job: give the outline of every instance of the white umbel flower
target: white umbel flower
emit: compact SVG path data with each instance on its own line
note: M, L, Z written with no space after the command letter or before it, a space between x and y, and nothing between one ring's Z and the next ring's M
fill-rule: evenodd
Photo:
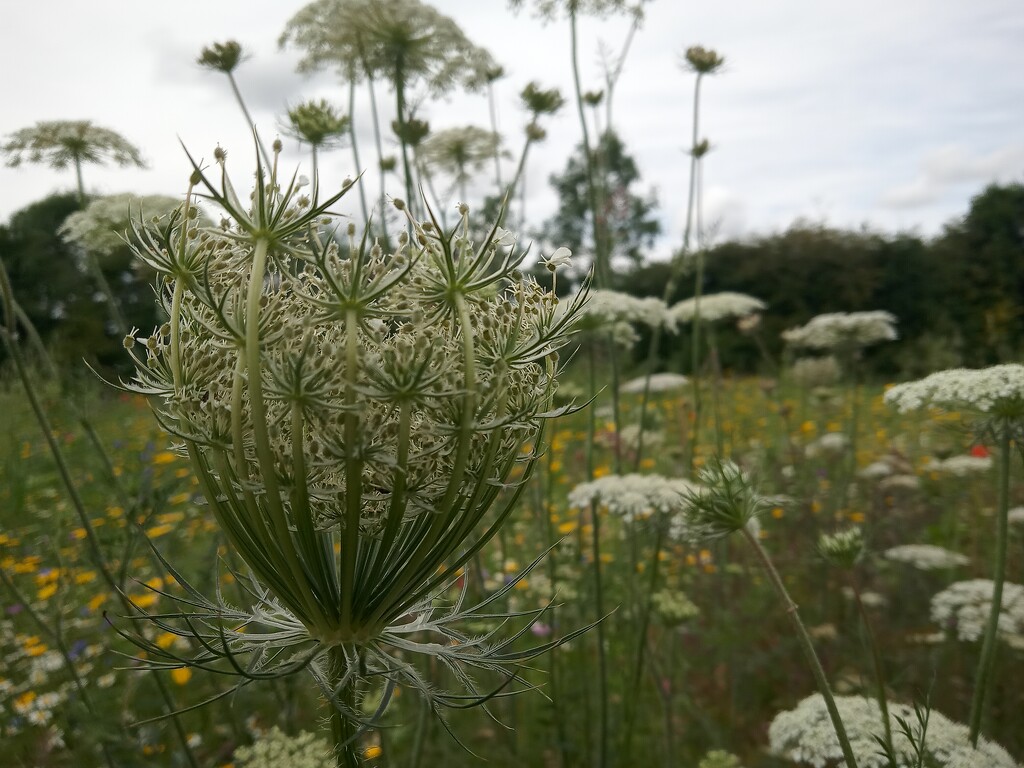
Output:
M684 375L667 372L653 374L649 377L643 376L628 381L620 386L620 392L627 393L642 393L648 386L650 392L660 392L676 390L688 386L690 380Z
M108 255L125 245L129 230L142 224L146 221L165 219L182 207L182 201L177 198L159 195L139 196L127 193L93 199L85 209L71 214L59 228L58 233L67 241L75 244L96 255Z
M988 579L973 579L955 583L933 596L931 602L931 620L952 633L960 640L971 642L979 640L984 633L992 605L993 581ZM1024 586L1007 582L1003 586L1000 615L998 621L998 635L1012 645L1017 646L1024 641Z
M579 484L569 492L568 501L570 508L578 510L587 509L593 503L605 508L612 514L622 517L625 522L648 518L655 513L673 514L683 509L684 495L696 487L686 479L668 478L658 475L633 474L610 475Z
M894 386L884 396L884 401L902 413L930 406L953 411L966 410L991 416L1017 420L1024 418L1024 364L1005 364L982 369L951 369L931 374L923 379Z
M923 467L926 471L963 477L978 473L986 472L991 469L993 463L991 457L979 457L968 455L960 455L948 458L944 460L932 459Z
M846 312L821 314L813 318L804 326L793 328L783 332L782 337L791 346L821 350L842 349L858 349L881 342L894 340L898 337L895 327L897 321L894 315L886 311Z
M782 712L775 717L769 728L770 751L786 759L818 768L842 765L843 755L821 694L815 694L800 702L795 709ZM968 728L933 710L929 716L925 740L926 764L946 768L1017 768L1017 762L999 745L981 738L976 750L970 745ZM883 736L882 712L876 700L855 696L836 696L835 701L860 768L889 768L890 763L881 752L876 737ZM913 707L907 705L889 703L889 713L892 727L893 747L899 761L898 768L910 768L917 765L914 749L910 741L901 731L897 718L903 718L913 729L918 723Z
M882 554L886 559L896 562L906 563L920 570L941 570L969 564L970 560L966 556L938 546L917 544L895 546L887 550Z
M692 322L699 312L701 322L713 322L733 318L743 318L763 310L768 306L761 300L745 294L734 292L721 292L703 296L686 299L672 306L669 311L676 321L684 323Z

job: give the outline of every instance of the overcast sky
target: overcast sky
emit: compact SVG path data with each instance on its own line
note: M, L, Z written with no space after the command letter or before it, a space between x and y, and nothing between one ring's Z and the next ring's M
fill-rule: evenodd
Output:
M614 123L643 175L638 191L656 190L664 236L652 256L662 257L682 240L694 77L679 66L680 54L691 44L714 48L727 58L727 66L702 89L702 134L714 147L705 160L706 218L725 237L780 231L799 218L839 226L933 234L966 211L970 198L991 182L1024 181L1024 3L1019 0L864 0L858 3L733 0L711 2L651 1L626 63L615 97ZM178 138L196 155L208 158L218 142L229 150L229 168L240 181L252 170L252 142L223 75L198 68L194 59L209 42L237 39L251 55L235 73L262 135L275 136L286 106L320 96L347 108L347 87L330 71L306 77L295 73L296 52L278 50L277 37L304 0L178 0L162 3L121 0L38 0L3 4L0 29L1 135L43 120L89 119L119 132L142 149L147 169L85 167L86 187L93 193L181 194L190 172ZM544 24L527 9L515 16L503 0L436 0L432 5L456 20L470 38L488 49L508 74L496 84L500 128L512 153L520 151L525 119L517 94L531 79L572 94L568 22ZM527 218L537 223L553 213L557 202L546 179L561 170L582 133L570 104L547 122L548 139L531 152L527 170ZM27 165L0 169L0 219L55 190L73 188L74 173ZM627 18L581 23L581 63L585 90L602 88L599 43L618 51L626 37ZM450 99L425 102L419 111L433 128L489 124L487 101L482 95L454 94ZM322 183L330 189L355 172L350 150L338 148L321 159ZM375 164L365 91L361 88L356 112L363 163ZM393 116L393 95L382 85L378 91L386 126ZM296 142L286 139L286 160L293 165L308 161ZM470 192L471 204L489 190L487 173Z

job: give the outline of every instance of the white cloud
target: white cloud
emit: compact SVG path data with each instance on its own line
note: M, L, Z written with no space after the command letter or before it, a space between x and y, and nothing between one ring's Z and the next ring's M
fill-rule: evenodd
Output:
M925 153L920 162L920 170L917 176L910 181L892 186L880 196L882 204L896 208L908 209L931 205L943 199L952 188L969 185L971 190L988 183L1004 183L1020 180L1024 174L1024 144L1012 144L987 152L973 152L961 143L945 145Z

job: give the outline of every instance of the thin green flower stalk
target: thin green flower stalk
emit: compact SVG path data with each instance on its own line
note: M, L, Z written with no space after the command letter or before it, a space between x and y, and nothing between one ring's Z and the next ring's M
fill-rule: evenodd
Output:
M564 104L564 99L558 89L541 89L540 84L534 81L527 84L520 94L521 103L531 116L524 130L525 140L513 179L506 193L509 200L514 199L517 189L520 191L519 222L524 224L526 216L526 193L525 170L529 150L534 143L542 141L546 138L546 130L540 125L539 118L543 115L551 115L557 113Z
M285 132L297 139L310 145L311 149L312 171L315 176L318 172L318 153L320 149L338 145L348 133L351 121L349 116L340 113L324 99L303 102L287 110L288 125Z
M503 67L497 64L484 72L484 80L486 85L491 132L496 137L500 136L497 112L494 94L494 83L506 75ZM496 188L500 193L502 189L501 158L500 146L494 146L493 156Z
M681 250L672 259L662 299L666 304L672 299L691 254L690 245L693 230L694 210L698 197L698 173L700 161L709 149L708 142L699 140L700 94L703 77L719 72L726 60L716 52L699 46L693 46L684 53L684 68L696 74L692 113L692 129L690 151L690 165L685 223ZM701 393L699 370L699 340L701 299L703 283L703 253L698 249L696 256L696 272L694 280L693 319L691 342L691 382L694 398L694 428L689 450L689 462L691 470L699 434L700 401ZM662 332L660 328L655 328L651 338L646 364L648 381L653 374ZM643 432L641 432L634 467L639 467L643 457ZM644 390L640 408L641 415L646 413L650 392L648 385Z
M145 164L138 149L115 131L97 126L88 120L75 121L41 121L31 127L21 129L7 136L0 149L7 157L7 166L18 167L25 161L35 164L44 163L55 169L63 169L72 164L75 169L79 203L84 206L87 198L83 180L82 167L85 163L102 164L109 160L122 167L134 166L144 168Z
M4 325L0 330L0 335L9 354L26 394L31 408L53 458L58 474L81 526L86 532L85 540L89 559L114 597L129 615L136 610L122 589L123 583L116 578L103 552L94 526L76 485L53 428L30 378L17 339L15 321L16 302L6 270L0 261L0 296L3 300ZM198 768L198 764L189 742L172 697L161 675L155 670L151 676L175 733L190 768Z
M954 369L938 372L917 381L897 385L885 393L885 402L903 412L929 407L941 410L962 412L970 421L970 425L977 438L993 440L998 448L997 502L995 526L995 550L993 557L992 600L976 674L969 719L970 743L977 747L986 701L986 695L994 673L995 655L1007 562L1010 470L1011 446L1016 445L1024 459L1024 426L1024 364L1006 364L983 369Z
M780 497L765 496L760 494L751 480L735 463L714 457L699 473L699 485L685 496L685 515L694 536L701 539L715 539L739 532L755 552L772 585L782 602L826 704L833 728L841 746L848 768L857 768L858 764L854 754L830 686L807 630L800 618L798 610L768 554L761 544L753 527L759 517L785 501Z
M688 538L685 524L676 515L682 507L685 494L693 489L693 485L685 480L667 478L657 475L630 474L625 476L609 475L578 485L568 494L569 508L581 509L596 506L619 518L629 529L631 538L635 541L637 527L654 527L655 542L649 565L648 584L642 604L637 639L636 651L626 689L632 693L625 701L622 735L622 755L630 755L638 709L637 702L646 661L647 635L656 596L661 555L666 539Z
M892 734L885 683L884 669L880 652L862 596L855 568L864 555L865 545L862 531L858 528L852 528L835 533L823 535L819 538L818 549L823 558L831 564L851 574L850 583L871 655L876 688L876 697L881 711L884 728L884 745L891 751L893 747Z
M211 513L246 566L252 608L240 609L186 586L185 610L148 618L166 631L197 640L203 650L185 659L136 637L153 668L196 667L239 675L243 684L308 670L329 702L338 768L359 765L358 736L377 721L398 686L416 689L434 714L444 706L470 706L510 692L516 666L578 633L525 650L512 648L544 609L509 614L493 609L516 582L470 607L438 598L454 583L453 570L465 565L500 528L529 479L546 420L566 411L552 408L558 349L568 341L585 295L560 312L557 298L517 269L525 254L495 226L480 244L471 242L467 205L456 228L446 233L435 219L416 221L400 199L394 203L410 226L390 255L349 226L346 243L325 235L326 213L346 190L321 201L316 181L307 195L294 176L289 182L257 162L256 187L247 204L234 192L220 151L216 155L219 184L193 161L193 183L226 214L221 230L194 227L194 204L187 198L178 226L150 233L137 254L164 278L160 298L170 321L148 338L124 341L138 368L127 388L150 396L157 418L192 464ZM427 682L414 662L416 658L440 661L466 693L442 691ZM507 675L501 690L483 693L469 675L475 669ZM385 690L376 713L367 719L360 707L368 679ZM473 616L498 625L482 636L467 635L453 625ZM528 624L505 639L497 635L503 624L519 616Z
M575 98L582 136L582 144L586 163L588 196L590 204L593 232L593 261L595 282L599 287L609 288L611 279L609 259L610 250L606 242L606 229L601 207L599 184L596 173L595 159L585 112L584 92L582 88L579 61L578 18L580 14L585 13L602 16L615 12L627 12L632 10L625 0L535 0L536 13L548 22L563 12L568 19L570 35L570 60L573 76ZM526 0L509 0L509 6L517 12L526 4Z
M241 45L236 40L228 40L222 43L216 42L203 48L196 62L201 67L222 73L227 76L232 92L250 130L255 131L256 125L246 105L234 75L234 71L246 57ZM265 147L259 141L257 145L265 163L269 166L271 161Z
M860 361L864 350L869 346L898 339L896 316L884 311L845 312L820 314L814 317L803 326L788 329L781 334L788 347L832 352L838 360L846 383L846 397L851 413L848 425L849 450L843 468L843 475L838 482L838 495L834 497L833 513L845 508L849 486L855 476L858 441L860 429L860 402L861 398Z
M715 378L712 394L717 453L720 456L724 454L724 438L722 423L719 391L722 383L721 367L715 330L716 323L726 320L741 320L765 309L767 305L761 300L751 296L734 292L723 292L704 296L697 295L692 298L684 300L670 307L669 311L677 323L703 323L706 328L712 363L712 371Z
M292 17L281 37L282 44L292 42L308 52L299 67L307 70L330 64L341 65L353 59L360 62L367 73L384 74L394 89L407 203L415 204L413 179L409 148L401 130L409 116L407 100L408 91L419 82L425 85L432 95L440 96L459 84L469 90L481 89L486 83L486 73L496 66L487 50L472 44L454 20L419 0L315 0Z

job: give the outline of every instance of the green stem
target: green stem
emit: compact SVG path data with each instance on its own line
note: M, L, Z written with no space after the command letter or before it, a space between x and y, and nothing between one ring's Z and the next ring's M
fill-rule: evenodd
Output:
M226 72L232 91L239 106L250 128L254 134L256 129L254 121L244 101L232 72ZM274 166L262 142L257 140L257 147L268 169Z
M605 646L602 570L600 544L600 515L595 501L591 503L591 542L595 596L595 606L597 622L596 631L597 652L599 665L598 673L599 693L599 731L598 768L604 768L607 764L608 734L608 706L607 673ZM596 431L596 416L593 404L590 405L588 419L587 465L589 478L594 479L593 445ZM591 397L595 395L597 384L596 379L595 340L591 338L588 348L589 376Z
M81 157L77 154L74 155L74 160L76 175L78 200L81 206L84 208L86 201L86 196L83 179Z
M773 586L783 603L787 614L796 632L798 640L811 668L820 692L826 704L827 709L847 764L847 768L857 768L858 765L827 678L816 653L809 635L799 615L797 606L793 601L766 551L748 528L744 527L740 531L756 553Z
M353 71L349 84L349 132L355 169L354 173L361 173L362 166L359 153L355 123L355 91L356 79ZM366 198L365 188L361 180L358 187L362 215L362 219L369 227L369 209ZM386 238L386 229L383 225L384 208L380 214L382 218L381 224L384 234L385 250L389 250Z
M336 768L359 768L361 761L359 757L354 723L342 712L334 701L329 701L331 710L330 723L335 749ZM354 685L351 681L344 683L344 689L339 690L346 671L346 663L344 650L337 646L330 649L328 657L329 669L329 678L332 688L332 695L347 707L351 708L354 703L355 694Z
M413 195L412 175L405 132L405 89L403 63L400 57L395 66L395 79L397 118L405 179L406 203L409 208L410 213L414 213L416 209L415 202Z
M595 274L594 283L596 287L608 287L610 280L609 270L603 250L601 219L593 158L589 138L589 130L586 119L583 100L578 58L578 39L576 3L571 3L570 8L571 58L574 85L578 114L582 131L584 156L586 163L588 197L592 216L594 259L593 259Z
M885 684L884 670L878 644L874 635L866 609L863 603L860 589L855 576L852 580L852 586L856 604L860 615L867 642L871 653L876 687L878 701L882 714L886 746L894 755L890 719Z
M993 574L993 590L990 610L977 669L969 721L971 745L976 747L980 733L986 695L993 671L999 619L1002 607L1002 597L1007 561L1011 436L1008 424L1002 423L999 428L998 503L996 513L996 547Z
M625 730L622 755L630 755L634 730L635 718L638 709L640 685L646 660L647 637L653 605L653 599L657 586L660 558L665 535L666 521L657 520L658 530L652 559L650 578L642 612L638 636L637 653L631 683L628 689L629 693L626 699Z

